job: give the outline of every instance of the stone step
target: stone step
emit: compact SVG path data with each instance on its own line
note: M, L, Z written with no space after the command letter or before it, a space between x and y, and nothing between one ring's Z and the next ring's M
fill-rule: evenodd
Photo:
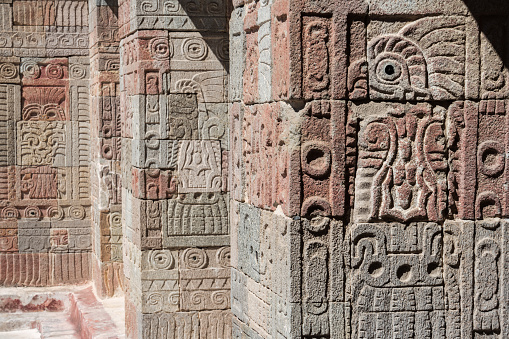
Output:
M102 304L95 296L92 287L90 287L71 294L71 307L70 311L72 321L76 326L80 334L82 339L119 339L124 338L123 329L119 329Z
M44 339L48 338L73 339L117 339L125 338L124 331L124 305L122 297L108 299L101 301L96 298L92 287L81 288L77 289L60 290L56 292L46 293L39 290L20 288L6 290L4 294L0 295L0 338L10 339L21 338L26 339L39 338ZM21 333L18 337L10 335L17 332Z
M28 329L24 330L20 330L10 331L0 332L0 339L41 339L41 333L36 329Z

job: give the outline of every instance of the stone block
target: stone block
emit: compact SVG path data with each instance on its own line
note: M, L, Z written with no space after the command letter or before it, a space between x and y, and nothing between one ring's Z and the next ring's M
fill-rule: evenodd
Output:
M188 333L191 335L197 334L201 337L220 338L230 338L232 329L231 324L232 320L230 311L203 311L201 312L179 312L171 313L143 314L143 319L142 323L143 329L143 337L154 338L158 338L162 336L178 337L182 333Z
M3 286L48 286L53 284L52 280L52 272L49 255L48 253L0 253L0 264L7 269L0 271L0 284Z
M139 240L140 238L141 249L159 249L162 245L162 232L166 223L165 217L166 213L166 209L164 207L164 202L156 200L142 200L132 197L132 212L133 210L132 221L133 225L139 228L139 234L133 233Z
M1 83L6 84L10 83L11 84L19 84L20 82L19 66L20 62L20 58L16 57L3 57L0 63L0 79Z
M294 273L291 269L292 266L291 255L290 237L292 225L292 219L267 211L260 211L260 229L259 234L260 238L259 251L260 283L280 297L283 301L290 301L291 289L296 287L291 282L291 277ZM238 239L245 237L237 235ZM242 246L241 243L236 246Z
M177 167L178 153L180 148L179 145L179 141L175 140L161 140L155 139L141 140L133 139L131 143L132 151L132 166L143 168L175 169Z
M344 128L345 120L345 103L337 101L314 101L305 108L303 114L301 148L302 190L302 202L301 216L312 217L319 215L326 216L339 216L343 214L345 201L345 185L343 172L345 148L345 132Z
M133 185L132 193L134 197L142 199L169 199L177 197L178 191L177 178L172 171L166 171L158 169L140 169L133 167L132 171Z
M16 164L16 140L15 136L16 130L14 121L0 121L0 166L8 166Z
M475 202L475 215L476 219L483 219L501 216L507 216L509 212L509 202L507 198L507 188L505 184L508 173L506 154L509 146L506 138L509 124L506 110L496 110L495 114L483 110L483 106L488 106L484 101L480 101L479 108L477 132L477 150L476 154L477 162L477 186ZM467 142L470 148L475 144L472 136ZM475 114L475 110L471 113ZM463 166L467 167L467 163Z
M343 93L341 78L337 79L334 76L341 63L337 60L340 55L337 51L344 50L344 37L339 38L335 35L338 33L333 25L333 18L320 17L317 13L302 15L302 35L298 34L301 40L302 60L302 76L295 74L292 85L302 87L293 89L297 93L302 93L302 97L306 99L324 99L341 97ZM293 63L291 58L290 67L295 67Z
M389 336L399 332L401 321L416 325L411 331L418 331L422 328L429 328L433 334L446 338L454 332L446 332L454 329L455 325L448 321L448 310L444 299L445 295L451 296L450 286L444 286L449 278L448 273L442 274L442 227L434 223L413 223L408 225L396 224L357 224L351 228L351 260L352 270L348 284L354 287L351 291L352 320L352 334L357 335L362 332L373 333L377 331ZM456 302L450 299L448 305L454 309L458 306ZM372 241L369 249L364 247L368 238ZM372 252L376 251L377 255L371 256ZM397 316L398 322L393 321ZM364 300L369 301L362 305ZM365 250L369 251L361 254ZM375 316L370 312L375 312ZM452 328L448 328L450 323Z
M1 1L0 2L0 31L5 32L9 32L13 30L13 21L12 16L13 18L12 8L10 4L12 4L12 0L3 0Z
M237 246L238 252L238 269L252 279L258 284L260 281L260 261L261 257L260 248L260 232L261 228L260 211L259 209L243 203L239 203L239 221L237 238L238 242Z
M163 234L163 244L165 247L208 246L223 246L229 244L228 199L228 195L220 193L197 193L179 194L178 198L163 201L163 210L167 212L167 216L165 230Z
M18 229L16 228L2 228L4 227L0 228L0 253L13 252L19 252L18 241Z
M170 136L173 136L171 132L172 124L168 111L171 106L178 106L173 101L169 102L174 98L164 95L152 94L150 95L139 95L131 96L130 99L131 108L133 113L132 118L132 135L134 139L166 139ZM169 121L170 131L170 135L168 132L167 122ZM119 120L117 124L121 124ZM119 119L120 117L115 118Z
M114 137L110 138L100 138L101 152L101 157L107 160L120 160L121 158L121 143L122 139L119 137Z
M258 72L258 93L260 102L267 102L271 100L272 88L272 57L273 55L271 37L271 31L273 28L271 24L271 13L272 1L262 2L258 12L257 23L259 27L257 34L258 42L257 44L259 49Z
M300 207L301 197L299 185L295 183L300 182L300 159L299 142L295 128L300 125L300 118L293 108L284 103L274 103L249 106L245 108L242 129L242 136L245 177L250 179L245 181L245 201L261 208L274 210L280 206L285 215L291 216L300 214Z
M470 97L473 99L478 98L486 100L480 107L481 112L494 113L500 113L504 108L504 104L503 100L509 98L509 88L506 80L509 75L507 65L509 58L506 44L504 43L509 35L509 31L506 25L505 17L500 16L498 17L483 15L476 18L476 21L471 24L472 28L468 33L473 36L471 43L472 47L467 55L474 59L472 63L472 71L467 74L467 80L472 83L471 88L476 83L478 97ZM479 63L480 65L480 76L475 71L479 72Z
M108 138L121 136L121 127L120 104L120 97L105 96L107 97L101 97L97 99L96 103L98 107L99 119L98 123L99 131L99 137Z
M17 123L17 164L23 166L41 165L58 166L62 167L67 166L71 166L72 162L71 151L71 145L69 145L71 129L71 123L62 121L23 121Z
M198 67L195 70L192 68L185 70L177 70L171 73L171 78L169 82L169 91L171 94L186 93L192 93L196 94L198 103L199 105L211 103L223 103L227 102L228 92L227 94L228 84L228 75L226 70L226 66L219 66L216 68L214 67L210 70L207 69L203 70Z
M271 9L271 45L273 62L271 71L272 75L272 97L277 100L288 98L289 94L290 79L289 74L290 64L290 60L289 17L289 1L285 0L273 2Z
M358 131L356 144L358 149L357 169L355 179L355 198L354 219L357 223L379 220L394 220L405 222L418 219L437 221L444 219L447 203L447 177L448 165L446 161L445 108L424 103L415 105L406 104L372 103L358 106L352 104L350 121L357 121ZM424 169L417 172L417 167Z
M179 275L179 283L181 290L180 309L183 311L226 310L230 309L230 247L222 247L218 249L198 248L188 248L180 252L180 259L181 263Z
M176 32L170 32L169 36L171 43L171 50L170 69L173 71L195 71L198 73L205 71L215 71L224 69L229 58L228 53L228 39L225 33L219 33L214 34L208 33Z
M221 160L221 154L220 143L217 141L201 140L203 141L193 141L183 140L180 144L177 169L177 175L179 184L178 189L179 193L199 193L220 192L222 187Z
M21 221L18 221L18 244L20 253L38 253L49 252L51 247L50 238L50 222Z
M258 45L258 26L248 27L246 34L246 43L245 66L243 74L243 96L242 94L243 101L247 104L251 104L258 102L259 96L258 89L259 91L259 69L260 49ZM246 15L245 22L245 31L246 29L246 22L249 22L248 15L254 15L251 13Z
M461 15L466 15L468 12L468 8L464 1L453 0L453 1L444 2L432 0L416 1L399 1L375 0L370 2L369 12L373 15L387 16L392 15L407 15L411 14L430 15L441 15L445 14L452 15L456 14Z
M17 121L21 119L21 87L18 85L8 84L0 85L0 121L7 121L9 120L13 121Z
M368 79L367 46L367 38L366 23L361 20L348 20L349 38L349 50L350 48L347 83L348 97L352 100L362 100L368 98Z
M54 1L15 1L12 8L13 12L13 22L14 26L51 26L55 24L56 10L54 6Z
M88 33L88 29L87 31L89 18L88 15L88 1L62 0L55 0L54 8L56 12L54 26L50 27L56 30L66 28L70 31L83 31L83 33ZM80 29L85 28L82 30Z
M51 32L46 33L45 46L47 50L47 55L51 57L66 56L70 55L85 56L89 56L89 37L88 33L69 33Z
M396 100L400 101L409 100L457 100L465 97L465 71L466 27L465 18L460 16L425 18L409 22L397 22L371 21L367 28L368 43L367 48L367 56L369 79L369 90L370 98L376 100ZM445 35L450 37L446 42L441 38ZM402 45L398 50L394 50L394 45ZM408 67L410 57L412 66ZM405 51L413 50L410 54Z
M161 250L151 250L142 252L142 313L173 312L179 311L180 294L179 291L179 264L177 251Z
M228 174L229 172L229 181L228 186L233 198L238 201L244 201L245 174L242 153L242 127L244 112L244 107L239 103L234 103L230 105L229 112L230 122L229 129L230 142L229 140L230 150L231 148Z
M246 38L243 26L245 11L244 7L240 7L235 9L232 13L230 21L229 38L229 84L228 93L230 101L238 101L242 99L243 89L243 77L245 61L246 47Z

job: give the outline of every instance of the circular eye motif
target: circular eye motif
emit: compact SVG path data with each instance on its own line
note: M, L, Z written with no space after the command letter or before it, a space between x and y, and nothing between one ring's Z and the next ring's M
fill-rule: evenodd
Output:
M196 38L186 39L183 45L183 53L188 60L197 61L203 60L206 58L208 49L205 43L202 39Z
M81 220L85 218L86 214L85 208L82 206L78 205L74 205L74 206L69 207L69 216L74 220Z
M85 67L81 65L74 64L70 66L70 74L72 78L77 79L84 79L86 76L86 71Z
M377 73L380 79L389 82L394 82L398 80L401 76L402 72L401 66L399 62L393 59L382 59L377 65Z
M46 66L46 74L48 78L53 79L59 79L63 78L64 74L64 71L61 65L57 64L48 64L50 65Z
M320 142L310 142L303 145L302 150L302 167L304 172L309 175L313 177L322 177L326 175L330 172L331 160L331 151L327 144Z
M160 270L168 270L172 268L174 263L174 259L170 251L166 250L155 250L150 252L149 259L150 263L152 264L153 268Z
M64 212L61 206L50 206L47 210L47 214L50 219L53 220L62 220L64 217Z
M207 265L208 261L208 258L206 253L203 249L195 248L189 248L184 251L183 256L183 262L185 267L191 269L199 269L203 268Z
M168 58L173 54L172 51L171 45L169 44L168 39L162 38L155 38L150 41L150 48L152 55L153 58L159 60L164 60Z
M3 208L1 212L1 217L4 219L16 219L19 217L19 213L17 209L15 207L9 206L4 208Z
M41 212L39 208L35 206L27 206L24 212L24 217L27 218L31 219L35 219L39 220L41 217Z
M14 64L10 63L7 63L0 65L0 77L7 79L13 79L17 76L18 72L17 69Z
M480 171L485 175L491 177L495 177L501 174L505 167L505 157L504 146L500 143L496 141L490 140L484 142L479 146L477 155L477 159L479 166Z
M40 68L36 62L32 60L28 60L28 61L23 62L21 66L21 72L24 78L29 79L34 79L39 77L40 75Z

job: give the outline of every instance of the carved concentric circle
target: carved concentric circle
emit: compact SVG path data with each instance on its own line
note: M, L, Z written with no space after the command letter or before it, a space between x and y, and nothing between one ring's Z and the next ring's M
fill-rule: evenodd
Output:
M195 269L199 269L207 267L208 259L206 252L202 249L196 248L189 248L184 251L183 256L183 263L186 268Z
M31 219L35 219L39 220L40 219L42 214L40 209L36 206L29 206L25 208L24 213L24 217L27 218Z
M200 38L190 38L185 40L182 47L184 56L189 60L194 61L198 61L203 60L206 58L208 50L207 46L204 40Z
M149 257L149 261L154 269L163 270L168 270L174 267L174 260L173 256L169 250L155 250L150 252Z
M1 214L2 219L14 220L19 218L19 212L15 207L11 206L7 206L2 209Z
M229 41L226 39L221 39L218 44L216 48L217 56L220 60L224 61L228 61L229 59Z
M228 268L231 267L230 260L230 247L221 247L217 252L216 256L218 264L222 267Z
M331 215L331 208L329 202L323 198L314 196L306 199L302 206L301 212L303 216L310 220L304 220L304 225L309 231L314 232L320 232L326 229L329 225L330 221L328 217Z
M477 159L481 173L485 174L486 176L495 177L501 174L505 167L505 156L504 147L501 143L497 141L490 140L484 142L480 144L478 148Z
M0 78L9 79L14 79L18 75L18 71L17 68L14 64L10 63L5 63L0 65Z
M74 64L70 66L70 76L74 79L84 79L86 76L86 68L82 65L76 64Z
M47 216L52 220L62 220L64 217L64 210L59 206L50 206L47 210Z
M64 71L62 66L59 64L50 64L46 66L46 76L51 79L62 79L64 75Z
M319 178L328 175L330 171L331 163L331 151L329 147L326 143L316 141L305 143L302 147L302 168L304 172L312 177Z
M152 58L156 59L157 60L164 60L169 58L173 53L171 46L167 38L155 38L150 41L149 46L151 53Z
M39 66L36 61L31 60L27 60L22 63L21 68L21 72L24 78L29 79L35 79L39 77L40 75L40 71L41 71Z
M399 60L399 56L390 54L388 55L381 55L379 59L376 62L377 66L376 67L376 73L381 80L392 83L393 82L397 82L402 75L403 74L402 69L401 61Z
M83 206L79 205L75 205L70 207L69 208L69 215L72 219L77 220L81 220L85 218L86 214L85 208Z
M121 213L117 212L113 212L109 214L109 223L112 228L117 229L121 228L122 226L122 220Z

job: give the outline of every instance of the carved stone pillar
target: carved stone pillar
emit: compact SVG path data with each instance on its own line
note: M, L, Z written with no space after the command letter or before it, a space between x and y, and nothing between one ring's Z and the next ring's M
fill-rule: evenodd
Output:
M227 338L231 336L230 294L229 201L227 178L229 146L228 133L227 75L228 68L227 17L229 7L227 1L186 2L166 0L126 1L120 3L121 31L121 57L122 167L123 173L122 204L124 260L126 281L126 306L127 334L129 338L158 338L163 336L189 338Z
M122 239L121 194L122 190L121 171L121 128L119 78L119 68L120 64L119 49L120 42L118 20L118 5L116 1L90 1L90 52L92 76L90 88L92 120L91 118L91 138L93 149L91 156L91 175L92 181L94 245L94 283L99 294L103 297L110 297L122 291L124 276L122 262Z

